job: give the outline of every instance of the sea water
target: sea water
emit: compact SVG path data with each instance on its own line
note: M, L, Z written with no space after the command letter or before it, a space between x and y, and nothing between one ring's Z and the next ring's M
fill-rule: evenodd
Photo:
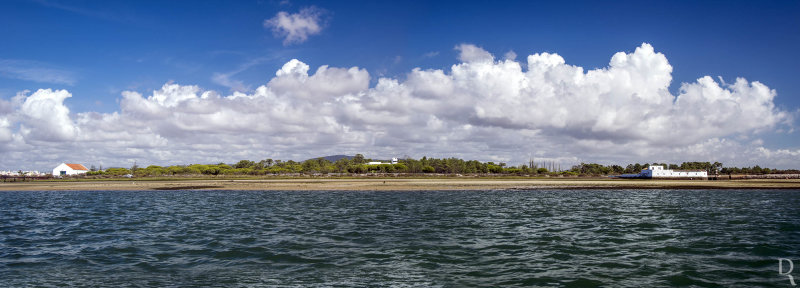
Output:
M499 190L493 191L101 191L56 192L52 191L0 192L0 286L72 287L76 286L123 287L483 287L533 286L554 287L649 287L666 286L731 287L788 287L790 274L800 275L800 190ZM784 258L798 264L797 272L779 274L778 260Z

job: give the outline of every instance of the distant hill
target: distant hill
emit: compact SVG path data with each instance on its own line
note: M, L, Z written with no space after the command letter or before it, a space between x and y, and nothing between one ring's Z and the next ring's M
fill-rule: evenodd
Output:
M342 155L330 155L332 156L316 157L310 159L324 158L326 160L333 162L335 162L340 159L346 159L350 160L354 158L354 156Z

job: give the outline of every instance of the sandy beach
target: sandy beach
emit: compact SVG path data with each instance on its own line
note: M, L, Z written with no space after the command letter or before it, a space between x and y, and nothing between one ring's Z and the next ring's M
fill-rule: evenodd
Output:
M162 180L143 180L133 179L129 181L105 181L101 180L83 181L52 181L10 182L0 183L0 191L25 191L48 190L59 191L80 190L181 190L203 189L222 190L371 190L387 191L391 190L406 191L437 190L481 190L504 189L546 189L550 188L573 189L800 189L800 180L794 179L744 180L722 181L674 180L634 180L612 179L468 179L461 178L415 179L380 178L370 179L330 179L298 178L291 179L222 180L218 179Z

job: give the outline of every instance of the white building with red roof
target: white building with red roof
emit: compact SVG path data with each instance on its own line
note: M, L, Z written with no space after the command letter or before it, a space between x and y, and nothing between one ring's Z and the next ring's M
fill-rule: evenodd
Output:
M53 169L52 176L62 176L77 175L86 173L90 170L81 164L62 163Z

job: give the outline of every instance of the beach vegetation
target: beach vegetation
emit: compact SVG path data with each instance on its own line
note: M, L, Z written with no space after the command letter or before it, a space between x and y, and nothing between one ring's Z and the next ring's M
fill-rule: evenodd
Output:
M103 170L88 171L85 176L104 177L120 177L131 174L135 177L253 177L270 175L275 176L322 175L353 176L399 174L442 175L491 175L515 177L599 177L629 173L637 173L651 165L659 165L675 170L701 170L708 171L709 175L740 174L798 173L798 170L781 170L765 168L758 166L738 168L734 167L724 167L720 162L684 162L680 164L668 163L634 163L623 166L614 164L606 165L595 163L581 163L563 171L559 164L547 161L538 163L531 161L523 165L513 166L503 162L483 162L475 160L465 160L453 157L447 158L429 158L425 156L419 159L407 157L391 164L378 159L368 159L362 153L351 157L340 158L333 162L324 158L314 158L299 162L291 160L282 161L270 158L256 161L252 160L241 160L233 164L220 163L214 164L198 164L165 166L151 165L141 168L135 164L131 169L123 168L110 168ZM380 164L367 164L371 162Z

